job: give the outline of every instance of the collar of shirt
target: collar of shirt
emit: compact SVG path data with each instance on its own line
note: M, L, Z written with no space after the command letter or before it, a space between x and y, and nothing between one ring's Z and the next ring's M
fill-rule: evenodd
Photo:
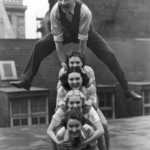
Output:
M74 11L75 5L75 3L76 5L75 0L72 8L71 8L69 12L71 12L74 16Z

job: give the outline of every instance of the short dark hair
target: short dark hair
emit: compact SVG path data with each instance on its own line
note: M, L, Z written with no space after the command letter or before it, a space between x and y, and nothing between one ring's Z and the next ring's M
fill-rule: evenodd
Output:
M68 91L71 90L72 90L68 82L68 75L71 73L76 72L80 74L83 80L82 86L88 87L89 83L89 79L90 80L86 73L82 72L81 68L77 66L78 67L68 67L66 73L65 73L61 76L60 76L59 80L60 80L64 89Z
M66 57L66 63L68 67L69 65L69 59L73 57L77 57L80 58L81 61L83 65L82 67L84 67L86 63L86 59L84 54L80 52L70 52L72 53L68 53Z
M65 116L64 117L62 120L62 125L66 128L67 128L67 124L69 119L75 119L81 122L82 126L83 125L87 122L83 115L80 111L79 109L75 108L71 109L70 111L66 112Z
M62 120L62 124L67 130L67 124L69 119L75 119L81 122L81 125L84 125L86 122L86 120L83 115L80 111L81 110L79 110L76 108L73 109L67 112ZM80 137L75 137L73 141L72 142L72 146L78 146L81 142L81 141Z

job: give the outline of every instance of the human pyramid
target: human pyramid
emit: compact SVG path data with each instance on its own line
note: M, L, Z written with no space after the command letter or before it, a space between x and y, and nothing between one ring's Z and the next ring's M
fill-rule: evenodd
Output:
M95 82L94 70L90 67L85 65L85 57L82 53L76 52L71 52L67 57L66 66L67 64L67 69L62 68L59 73L59 81L57 87L56 111L52 118L51 122L47 131L47 133L52 140L57 144L59 150L64 149L70 150L73 149L98 150L97 144L99 139L100 149L105 150L105 149L109 150L109 132L107 122L102 112L98 107L97 102Z
M141 100L142 97L130 89L129 85L126 78L123 70L113 51L109 46L105 40L96 32L93 26L92 19L92 13L88 7L80 0L58 0L52 9L50 14L51 30L52 32L49 33L44 37L36 42L34 46L28 63L22 75L22 79L17 81L10 82L11 85L19 88L23 88L29 91L34 78L37 73L41 63L43 59L49 55L55 50L56 50L62 66L62 68L59 74L59 81L57 87L57 93L56 110L54 114L49 127L47 133L52 140L52 144L56 143L59 149L74 150L109 150L109 134L108 125L106 119L103 114L97 106L96 87L94 72L92 68L85 65L85 53L87 47L105 64L114 75L120 84L123 90L125 97L135 100ZM67 44L72 42L79 44L79 52L73 52L69 55L66 56L63 49L63 45ZM57 147L53 148L53 150Z

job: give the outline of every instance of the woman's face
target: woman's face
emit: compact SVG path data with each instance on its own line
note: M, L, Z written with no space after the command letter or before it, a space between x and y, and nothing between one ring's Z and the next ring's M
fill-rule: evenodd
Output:
M82 109L82 99L79 97L81 96L73 95L69 97L68 104L69 110L74 109L72 108L76 108L80 110Z
M70 86L72 90L77 89L79 90L81 88L83 80L80 73L74 72L72 74L71 72L68 76L68 83Z
M69 133L71 137L79 137L80 135L80 133L82 125L80 121L76 119L69 119L67 123L67 128Z
M78 57L73 57L69 58L69 67L77 67L77 66L81 68L82 68L83 64L80 58Z

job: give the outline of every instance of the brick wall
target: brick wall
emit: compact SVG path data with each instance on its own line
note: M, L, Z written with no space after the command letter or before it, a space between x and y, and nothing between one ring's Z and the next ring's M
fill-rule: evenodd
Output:
M27 8L27 7L20 4L21 5L17 5L20 3L14 3L14 0L13 2L11 1L8 2L8 1L5 3L4 4L9 20L12 27L15 38L25 38L25 11Z
M10 127L10 117L9 104L8 99L6 95L7 94L2 93L1 91L0 94L0 119L1 117L0 122L0 127Z
M125 39L106 39L111 47L115 52L123 68L125 73L128 80L129 81L150 81L150 53L149 49L150 45L150 41L148 40ZM32 48L33 47L36 40L15 39L11 39L5 40L1 39L0 42L0 60L14 60L16 65L17 71L19 78L24 69L29 59ZM57 55L55 51L42 62L38 72L33 82L33 86L43 87L48 88L50 88L51 92L50 93L50 113L54 112L55 107L56 91L56 86L58 78L58 73L60 68L61 68L59 60ZM106 66L99 60L97 58L90 50L87 50L86 56L87 58L87 65L91 66L94 70L95 71L96 79L97 84L114 84L118 81L115 78ZM77 45L70 44L65 47L65 51L71 50L73 51L77 49L79 45ZM9 86L8 80L6 85Z
M150 1L148 0L99 0L95 0L94 2L90 0L81 0L86 3L91 10L93 15L93 18L94 26L99 33L104 37L123 37L127 38L139 37L143 38L150 37L150 27L149 29L150 24L150 20L149 16L150 12Z

